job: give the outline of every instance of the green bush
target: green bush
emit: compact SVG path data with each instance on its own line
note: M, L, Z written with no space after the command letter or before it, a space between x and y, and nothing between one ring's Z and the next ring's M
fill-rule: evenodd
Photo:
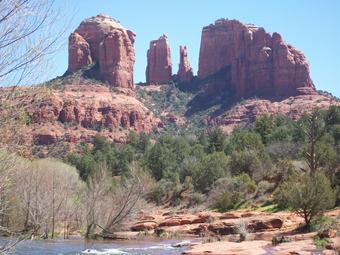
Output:
M329 242L330 241L326 238L320 238L319 236L315 236L313 240L316 247L320 249L324 249L325 247Z
M230 159L228 165L229 171L234 175L238 175L242 173L245 173L249 175L254 179L258 181L269 175L271 168L271 162L268 155L264 154L260 155L257 151L251 150L245 150L243 151L235 151L231 154Z
M173 194L179 190L179 184L178 182L174 182L171 180L165 179L161 179L160 181L156 183L156 184L149 195L149 199L154 202L158 205L160 205L166 202L172 198Z
M214 152L216 153L209 154L203 157L201 161L198 164L197 171L193 177L194 185L196 189L201 192L206 193L209 191L214 182L220 178L227 176L228 172L228 157L222 152Z
M234 209L236 203L239 202L238 198L237 196L233 196L227 193L224 193L219 197L213 205L212 207L220 212L225 212L229 210Z
M306 174L299 176L293 176L288 180L281 184L278 190L275 194L275 198L279 206L284 208L288 208L296 212L300 216L304 218L307 227L309 227L312 219L313 219L318 215L322 214L324 211L333 207L335 203L335 192L332 190L330 182L326 176L322 172L318 172L314 175L310 175Z
M247 174L243 173L241 175L235 176L231 178L222 178L216 181L212 190L209 195L209 200L212 201L212 208L216 209L219 211L224 212L231 209L235 209L247 200L247 196L254 193L256 189L256 184Z
M337 224L336 220L327 216L322 216L318 218L312 220L310 226L310 230L318 232L321 232L330 229L335 229Z

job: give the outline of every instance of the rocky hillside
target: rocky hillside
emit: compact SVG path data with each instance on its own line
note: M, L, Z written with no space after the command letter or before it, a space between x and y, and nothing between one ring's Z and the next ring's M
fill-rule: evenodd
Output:
M33 155L61 155L76 148L80 142L90 143L95 135L99 133L112 141L122 143L126 142L130 131L157 134L166 132L172 134L183 132L193 133L198 130L219 126L229 133L238 125L248 126L259 116L263 114L273 115L284 114L295 120L316 108L327 108L331 105L339 105L340 101L332 96L317 93L309 74L309 65L303 53L286 43L278 33L269 34L262 28L232 20L222 19L202 29L198 76L194 76L188 60L186 47L180 46L180 62L177 75L173 75L169 42L164 34L157 40L151 41L147 55L146 84L135 85L133 81L134 49L133 45L136 34L124 28L120 23L105 15L99 15L83 21L69 37L69 62L68 69L64 75L35 88L1 89L0 98L3 106L0 110L0 115L5 116L9 109L15 108L25 114L28 120L22 128L23 138L21 144Z

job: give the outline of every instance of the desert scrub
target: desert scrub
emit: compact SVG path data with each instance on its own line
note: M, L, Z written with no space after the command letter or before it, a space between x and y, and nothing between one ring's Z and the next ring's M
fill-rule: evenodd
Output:
M222 178L216 181L209 195L209 200L213 202L211 207L219 211L220 212L224 212L233 209L238 209L247 201L247 197L251 194L255 192L256 188L256 183L252 180L248 174L244 173L233 177L228 177Z
M319 236L315 236L313 240L316 247L320 249L324 249L327 244L329 243L329 239L327 238L320 238Z
M337 223L336 219L331 218L331 217L326 216L322 216L320 217L315 219L311 221L311 225L310 227L311 231L316 231L321 232L330 229L337 229Z

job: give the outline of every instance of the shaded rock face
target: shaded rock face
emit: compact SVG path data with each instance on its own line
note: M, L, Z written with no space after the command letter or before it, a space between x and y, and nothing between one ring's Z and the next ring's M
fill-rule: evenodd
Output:
M305 94L311 94L315 93L315 87L309 75L309 65L303 53L284 42L278 32L271 35L262 28L251 25L246 25L236 20L231 20L221 19L210 25L203 28L201 39L198 76L201 80L213 75L226 68L231 74L231 81L228 81L228 88L232 91L236 98L256 96L284 97Z
M131 31L126 29L119 23L113 19L105 15L98 15L85 20L84 20L70 37L69 40L69 62L68 71L73 72L78 70L93 63L93 62L98 64L98 69L96 75L100 79L106 81L113 86L117 87L130 88L134 88L133 77L133 68L135 60L135 54L133 45L135 40L135 34Z
M180 46L180 60L179 67L177 75L180 82L190 82L193 78L193 71L188 60L187 47L185 46Z
M158 84L167 83L171 80L172 72L171 53L169 44L166 35L162 35L158 40L154 40L150 42L149 48L147 52L147 58L146 79L147 84Z
M68 59L69 65L68 70L69 72L73 72L78 70L85 66L91 65L92 64L92 60L90 46L88 42L81 36L77 33L72 33L69 38L69 52Z

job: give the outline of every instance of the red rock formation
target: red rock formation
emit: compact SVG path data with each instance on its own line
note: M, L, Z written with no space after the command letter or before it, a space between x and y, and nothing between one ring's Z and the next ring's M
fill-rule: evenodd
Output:
M113 86L117 87L130 88L134 88L133 79L133 67L135 60L135 55L133 46L135 38L135 34L131 31L127 30L119 23L113 19L105 15L98 15L85 20L84 20L70 37L69 50L69 64L68 71L71 72L75 71L94 62L99 63L99 70L97 74L98 78L108 82Z
M78 70L85 66L92 64L92 60L91 55L90 46L82 36L77 33L72 33L69 38L69 54L68 59L69 65L68 70L69 72L73 72Z
M149 84L156 83L154 84L168 83L171 79L172 73L172 69L171 56L170 47L166 35L162 35L158 40L154 40L150 42L149 51L148 49L147 56L146 81Z
M249 99L242 103L236 105L227 111L219 115L208 120L209 125L221 127L226 133L231 133L236 126L244 126L248 125L256 120L256 118L264 114L271 116L280 115L284 115L293 120L299 120L306 112L309 113L316 109L327 109L332 105L340 105L340 100L323 95L299 95L301 96L290 97L280 101L273 101L266 99Z
M180 46L180 60L179 67L177 75L180 82L188 82L192 80L193 76L193 71L188 60L187 51L187 47L185 46Z
M246 25L236 20L231 20L221 19L212 24L203 28L201 40L198 77L202 79L206 78L222 70L226 67L229 67L231 72L231 81L230 88L235 94L237 98L254 96L258 95L262 96L276 96L283 97L302 94L310 94L316 91L309 75L309 66L307 61L302 52L284 42L278 32L271 35L267 33L264 29L253 25Z
M122 143L127 141L129 131L139 132L143 132L147 133L162 126L162 122L133 95L124 93L123 89L115 89L113 93L110 88L104 86L91 84L67 84L60 90L51 90L47 92L45 89L24 87L17 90L17 94L9 99L13 105L20 105L30 119L30 124L24 127L23 133L25 137L23 146L27 146L28 150L32 149L34 145L43 146L53 144L54 148L75 145L80 142L90 143L95 135L99 133L107 138L111 141ZM4 90L0 89L0 101L5 102L6 96L11 90ZM38 149L33 153L39 153ZM127 93L132 90L126 89Z

